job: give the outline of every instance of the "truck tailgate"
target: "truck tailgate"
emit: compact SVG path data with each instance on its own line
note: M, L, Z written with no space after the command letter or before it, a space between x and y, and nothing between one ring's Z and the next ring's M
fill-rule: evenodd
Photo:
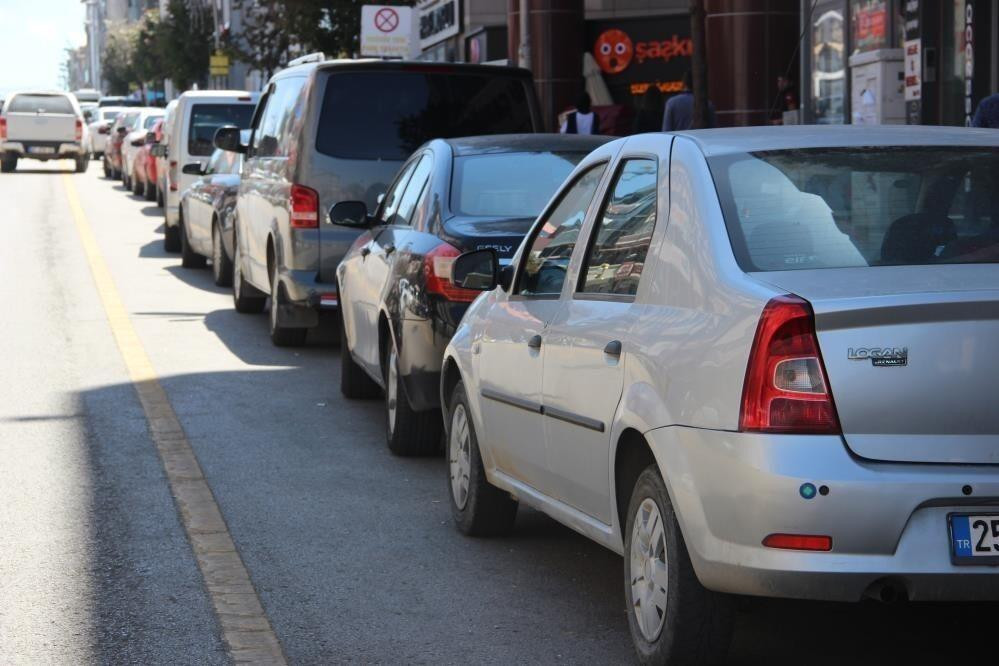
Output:
M7 114L8 140L14 142L34 141L45 142L74 142L76 135L76 119L75 115L44 113L29 113L11 112Z

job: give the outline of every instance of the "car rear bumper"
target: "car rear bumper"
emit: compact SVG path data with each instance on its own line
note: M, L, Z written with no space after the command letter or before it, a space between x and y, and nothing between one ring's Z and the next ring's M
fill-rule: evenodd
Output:
M667 426L646 434L664 474L698 578L708 588L723 592L774 597L856 601L887 583L916 600L978 600L999 598L999 570L986 566L957 566L951 562L947 515L952 512L999 513L999 470L988 466L892 464L867 462L851 455L839 436L807 436L740 433ZM773 549L762 545L763 538L774 533L830 536L833 550L825 553ZM806 500L800 490L806 482L829 491Z
M75 158L84 152L81 143L69 142L35 141L5 141L0 147L0 151L6 154L12 154L19 157L44 160L51 159L58 159ZM38 152L40 151L52 151L50 152Z
M291 270L283 271L280 276L288 301L282 312L282 326L313 328L319 324L319 313L324 312L336 312L339 307L339 299L335 283L318 282L316 270Z

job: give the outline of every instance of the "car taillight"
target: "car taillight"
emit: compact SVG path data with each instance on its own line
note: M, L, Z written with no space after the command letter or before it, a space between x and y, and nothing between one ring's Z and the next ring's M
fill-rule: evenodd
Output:
M104 135L105 135L109 134L110 128L111 127L103 125L98 127L98 133Z
M317 228L319 219L319 194L314 190L294 183L291 187L290 198L291 211L290 224L291 228Z
M75 122L75 141L81 141L83 136L83 122L78 118Z
M178 191L177 176L177 171L178 161L169 161L167 177L169 186L169 190L174 192Z
M796 296L787 295L771 299L762 312L749 358L743 392L739 426L741 431L788 433L835 434L841 431L820 352L810 303Z
M425 287L427 292L441 296L447 300L457 302L472 302L479 295L480 291L465 289L454 285L452 281L452 271L455 260L462 252L458 249L446 243L442 243L427 253L424 259Z
M778 533L769 535L763 539L762 544L767 547L781 549L814 551L825 552L831 551L832 547L832 537L824 535L812 535L782 534Z
M0 140L7 140L7 119L0 117Z

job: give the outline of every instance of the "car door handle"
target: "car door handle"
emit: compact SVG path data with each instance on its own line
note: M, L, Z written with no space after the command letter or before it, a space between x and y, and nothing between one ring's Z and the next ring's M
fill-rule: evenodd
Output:
M613 340L608 342L603 351L607 355L617 357L619 357L622 351L622 343L618 340Z
M390 255L396 250L395 246L390 244L391 245L386 245L384 249L385 253L386 256Z
M366 246L360 250L360 254L362 258L368 256L371 252L371 251L370 247Z
M542 345L542 339L541 335L535 335L530 338L527 344L529 348L534 349L540 349Z

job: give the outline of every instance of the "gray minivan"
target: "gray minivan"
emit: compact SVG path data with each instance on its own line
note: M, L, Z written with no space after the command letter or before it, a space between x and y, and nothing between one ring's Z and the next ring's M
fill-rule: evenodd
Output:
M241 144L236 128L219 130L215 140L219 147L246 153L236 209L233 261L233 298L238 312L261 312L270 295L270 334L275 345L302 345L309 329L336 320L322 315L336 313L339 303L334 269L363 230L331 224L325 213L338 201L364 201L372 211L406 157L429 139L489 134L532 133L542 127L530 71L511 67L370 60L325 60L318 54L300 59L271 79L254 113L249 144Z

